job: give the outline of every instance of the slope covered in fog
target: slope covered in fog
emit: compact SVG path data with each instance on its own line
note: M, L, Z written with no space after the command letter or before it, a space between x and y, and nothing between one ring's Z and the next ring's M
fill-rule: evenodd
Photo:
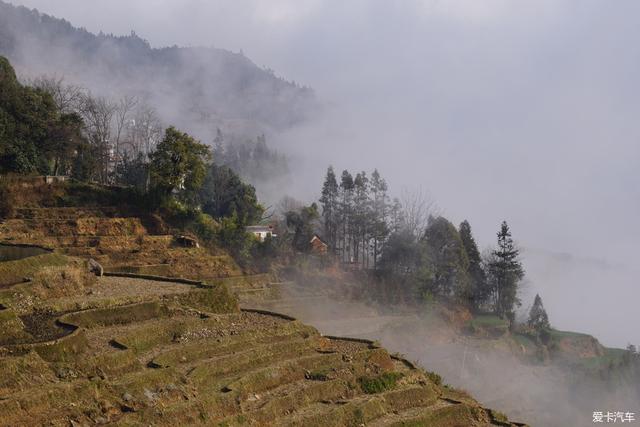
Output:
M258 67L241 52L237 53L215 48L187 47L152 48L149 43L132 32L130 36L121 37L102 34L95 35L64 20L0 1L0 54L9 58L24 75L37 76L42 74L63 76L67 82L84 86L99 94L135 93L148 99L159 111L165 121L190 128L204 138L208 138L217 126L229 131L250 135L275 129L282 129L301 121L314 103L314 95L311 90L277 77L272 71Z

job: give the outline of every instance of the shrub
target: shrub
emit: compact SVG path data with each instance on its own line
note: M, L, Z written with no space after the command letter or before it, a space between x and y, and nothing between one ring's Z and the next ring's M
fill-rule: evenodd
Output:
M198 214L195 210L191 209L190 207L174 198L169 198L162 201L160 209L163 217L164 217L173 225L180 228L183 228L195 220Z
M327 370L318 370L316 371L312 371L306 374L306 378L310 380L317 381L327 381L330 379L328 374L329 374Z
M213 242L216 236L218 225L214 219L209 215L203 213L199 213L196 218L194 222L193 228L195 232L202 241L209 243Z
M380 393L387 390L394 388L398 380L402 378L404 374L396 372L389 372L380 375L376 377L360 377L358 381L363 392L370 394Z
M494 421L497 421L501 423L507 423L508 421L508 417L504 414L498 411L494 410L490 410L491 415Z
M442 378L439 374L429 371L427 371L426 374L430 381L432 381L434 384L439 386L442 385Z
M241 266L246 267L250 264L251 258L251 251L253 246L256 242L249 234L245 232L245 228L235 214L230 217L225 217L220 220L220 225L216 236L219 244L230 251L234 258Z

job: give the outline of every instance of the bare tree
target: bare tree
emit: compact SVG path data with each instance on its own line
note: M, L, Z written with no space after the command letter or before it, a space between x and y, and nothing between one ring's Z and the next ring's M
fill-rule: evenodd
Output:
M117 107L114 103L103 97L94 97L89 93L83 97L80 113L84 121L86 134L90 144L94 146L98 161L100 165L98 180L102 183L108 183L111 168L112 152L112 140L111 142L113 120Z
M64 83L64 77L50 76L45 75L37 78L30 82L31 85L47 92L53 97L54 101L61 112L68 113L79 112L80 110L86 94L86 90L79 86Z
M421 238L424 234L430 216L435 216L439 215L440 211L435 202L421 187L413 191L403 189L401 196L403 212L403 221L408 230L417 238Z
M133 116L133 119L129 121L129 136L130 148L134 156L143 155L146 159L154 149L162 136L162 131L163 127L155 109L144 103L138 103Z
M116 170L121 159L121 144L129 120L139 102L137 97L129 95L124 95L115 107L115 125L114 158L114 168Z

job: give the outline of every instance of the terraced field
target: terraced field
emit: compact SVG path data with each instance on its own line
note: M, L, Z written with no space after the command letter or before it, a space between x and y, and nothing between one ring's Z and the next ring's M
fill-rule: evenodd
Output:
M313 328L285 316L235 309L232 296L220 292L214 306L206 307L202 298L182 299L168 293L163 300L69 312L55 317L57 328L67 327L67 333L48 341L23 339L17 344L3 346L0 361L0 419L3 425L78 425L101 424L130 425L336 425L432 425L486 425L492 421L491 412L481 408L469 398L433 383L425 373L403 360L395 358L373 343L323 337ZM228 299L226 304L219 304L220 299Z
M159 218L147 215L133 216L129 213L121 213L113 206L77 209L67 207L45 208L17 208L15 217L0 224L0 234L2 241L15 244L31 244L50 248L67 255L95 259L107 269L176 277L213 278L239 276L242 272L232 258L224 251L215 252L204 248L186 247L180 244L173 234L167 234L164 225Z
M243 276L227 254L202 248L181 247L171 235L156 234L149 221L134 217L119 217L115 209L24 208L18 211L18 217L0 224L0 242L37 244L55 249L54 253L0 263L0 269L25 280L8 282L0 291L0 426L53 425L152 425L405 426L459 426L512 425L498 413L482 407L468 395L445 386L434 376L367 340L323 336L318 330L286 315L264 310L268 306L285 310L294 301L281 299L285 284L273 283L269 275ZM98 277L89 272L89 257L100 261L106 270L126 272ZM194 280L179 280L161 276L183 277ZM321 293L303 298L323 297Z

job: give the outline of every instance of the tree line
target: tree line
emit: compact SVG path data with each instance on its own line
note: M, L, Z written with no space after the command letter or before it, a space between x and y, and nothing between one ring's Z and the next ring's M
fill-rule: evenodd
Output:
M269 147L267 143L267 139L264 134L258 135L255 140L249 139L242 139L232 136L225 136L219 127L217 128L215 137L213 141L213 151L215 162L220 165L228 166L244 179L255 185L269 181L277 180L287 176L289 172L288 160L286 156Z
M65 84L63 79L42 77L32 81L30 85L24 85L19 82L9 61L2 57L0 61L0 78L1 100L0 121L2 128L1 172L8 173L54 175L67 175L83 181L91 181L103 184L135 185L141 187L149 186L148 160L163 135L162 123L154 109L137 97L125 96L115 102L106 98L94 95L81 87Z
M377 268L383 246L392 229L397 228L399 217L398 208L399 204L398 199L394 200L394 205L390 204L387 185L376 169L369 178L366 172L357 173L354 177L348 170L342 171L339 184L333 168L329 167L323 184L320 202L322 209L323 234L328 244L343 262L359 265L365 268Z
M79 182L96 182L100 184L118 184L134 188L137 196L130 202L148 210L160 210L169 218L190 226L205 237L212 239L238 253L250 251L252 243L244 231L246 225L260 220L264 211L257 198L254 187L246 183L229 167L215 162L211 148L172 126L163 131L154 110L132 97L124 97L117 105L103 98L94 97L79 88L64 85L61 80L40 79L31 86L19 83L11 64L0 56L0 174L34 175L68 175ZM10 215L11 206L0 206L0 216ZM6 194L6 189L0 188L0 194Z
M457 227L444 217L436 214L433 204L419 194L405 196L402 200L390 197L387 183L376 169L369 176L365 171L352 175L347 169L341 173L339 181L332 166L326 172L319 200L320 204L321 232L332 253L341 263L373 271L382 282L399 285L422 300L437 298L453 299L479 311L492 311L502 317L513 320L515 307L519 305L518 288L525 276L519 250L514 242L507 221L502 223L498 232L495 247L482 254L478 248L469 222L465 220Z

